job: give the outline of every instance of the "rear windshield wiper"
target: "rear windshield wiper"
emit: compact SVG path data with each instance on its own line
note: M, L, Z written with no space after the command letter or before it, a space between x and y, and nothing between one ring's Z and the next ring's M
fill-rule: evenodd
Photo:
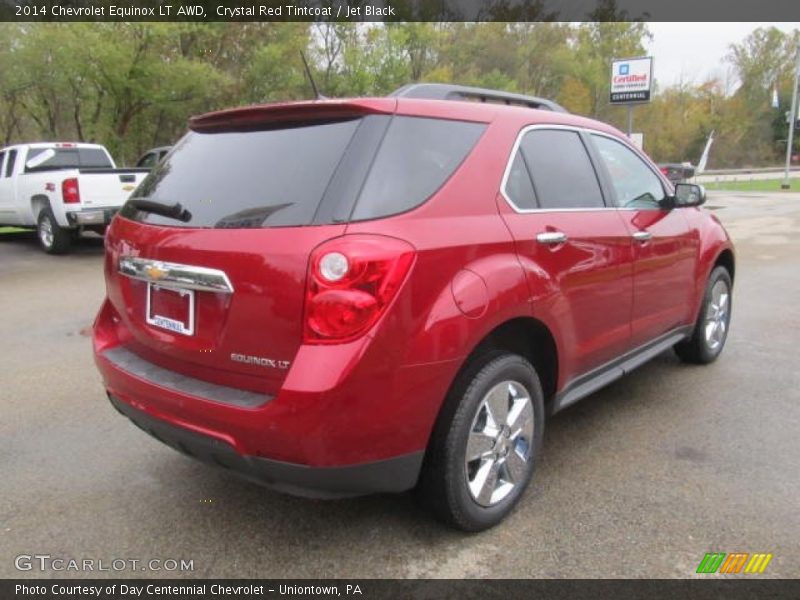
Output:
M190 221L192 217L191 213L183 207L180 203L176 203L169 205L144 199L138 198L128 200L128 204L140 211L156 214L184 222Z

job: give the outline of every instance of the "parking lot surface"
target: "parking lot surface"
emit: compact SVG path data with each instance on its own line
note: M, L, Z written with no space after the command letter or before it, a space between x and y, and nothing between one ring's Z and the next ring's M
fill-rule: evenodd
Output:
M417 507L411 495L377 496L331 502L302 500L275 493L188 459L142 433L110 407L92 360L88 331L103 297L102 240L85 238L71 255L57 258L40 253L33 234L0 235L0 568L0 577L122 576L127 577L692 577L705 552L770 552L774 556L763 577L800 577L800 231L800 194L711 194L707 206L727 225L738 250L731 331L726 350L715 364L705 367L682 365L670 351L547 422L544 451L534 483L510 518L493 530L470 536L446 529ZM138 571L105 572L17 571L14 558L22 554L44 554L69 559L190 559L192 572Z

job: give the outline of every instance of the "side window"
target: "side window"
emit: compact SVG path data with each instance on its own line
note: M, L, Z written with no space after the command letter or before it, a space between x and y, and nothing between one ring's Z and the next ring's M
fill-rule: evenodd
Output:
M8 157L4 173L5 178L11 177L14 167L17 154L17 150L11 149L8 154ZM2 164L2 160L0 158L0 164Z
M537 208L537 204L535 194L527 167L520 151L517 151L508 174L504 189L505 194L518 209L524 210Z
M623 208L659 208L659 201L663 199L665 195L664 189L659 178L646 164L642 159L622 143L605 136L593 135L594 143L609 173L617 198L617 205Z
M142 168L149 168L155 165L157 161L156 160L156 153L148 153L140 159L136 166Z
M5 152L0 152L0 170L2 170L5 156Z
M586 149L578 133L570 130L546 129L537 129L527 133L519 146L531 173L535 194L541 209L596 208L605 207L599 182Z

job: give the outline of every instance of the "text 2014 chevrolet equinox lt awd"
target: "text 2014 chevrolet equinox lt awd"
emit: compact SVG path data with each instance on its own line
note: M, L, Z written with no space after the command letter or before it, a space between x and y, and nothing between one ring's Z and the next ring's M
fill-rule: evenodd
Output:
M545 417L574 403L672 346L684 361L708 364L720 355L729 326L734 265L733 245L717 219L702 209L704 190L689 184L672 185L619 131L603 123L571 115L547 100L455 86L420 84L405 87L386 98L316 101L243 107L192 118L189 132L139 186L109 227L105 265L107 296L94 326L94 353L112 404L146 432L187 454L286 492L323 498L416 489L441 519L468 531L493 526L509 513L531 480L542 443Z

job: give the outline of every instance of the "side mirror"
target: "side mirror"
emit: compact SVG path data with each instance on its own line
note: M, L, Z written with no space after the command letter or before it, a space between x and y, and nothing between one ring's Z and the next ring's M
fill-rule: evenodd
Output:
M675 208L688 207L694 207L702 205L706 199L706 192L704 186L685 183L678 183L674 185L675 191L672 201Z

